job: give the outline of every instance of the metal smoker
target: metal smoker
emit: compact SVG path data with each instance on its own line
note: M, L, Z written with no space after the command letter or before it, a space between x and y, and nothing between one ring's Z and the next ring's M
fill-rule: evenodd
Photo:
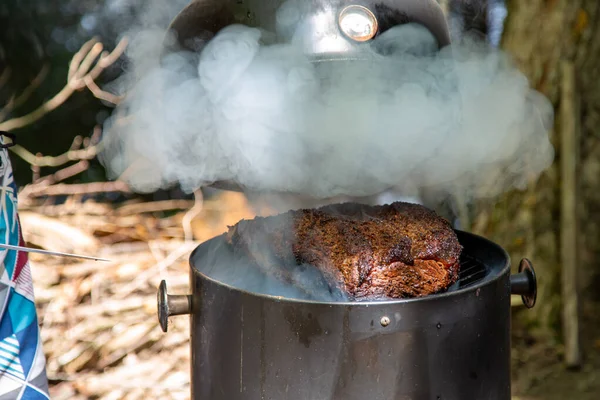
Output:
M301 301L245 291L213 278L210 273L214 268L231 269L238 264L221 235L200 245L190 256L190 285L192 293L188 295L168 295L166 281L161 283L158 293L158 316L163 330L167 332L169 316L191 315L191 399L200 400L510 400L510 295L521 295L526 307L533 307L536 299L536 277L531 263L525 259L520 262L518 274L510 275L510 258L500 246L476 235L456 231L463 248L460 281L445 293L417 299L359 303ZM435 0L327 1L293 0L201 0L190 3L175 19L170 28L177 40L168 44L166 51L199 51L221 29L234 23L259 27L274 34L279 41L290 40L289 32L278 31L282 17L308 28L299 39L306 52L317 62L341 62L351 60L360 52L360 47L392 27L408 23L420 23L433 34L441 48L451 43L444 14ZM213 186L234 190L244 190L233 182L219 182Z

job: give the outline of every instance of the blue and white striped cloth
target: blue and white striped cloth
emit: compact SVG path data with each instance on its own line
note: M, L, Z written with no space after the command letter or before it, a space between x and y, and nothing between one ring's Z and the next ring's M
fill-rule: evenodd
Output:
M26 400L49 399L46 371L46 360L42 349L34 298L31 271L27 253L11 250L0 250L0 400ZM0 149L0 181L1 185L0 198L0 241L5 244L24 245L17 212L17 193L9 157L6 149Z

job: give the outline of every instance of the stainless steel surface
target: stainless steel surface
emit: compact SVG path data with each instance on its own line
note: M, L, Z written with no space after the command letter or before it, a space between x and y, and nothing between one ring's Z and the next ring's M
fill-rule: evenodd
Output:
M458 400L471 399L510 400L510 300L511 290L509 258L505 251L494 243L472 234L457 232L472 265L461 277L462 284L448 292L423 298L363 303L346 303L308 302L246 292L216 281L205 275L215 265L208 265L215 244L224 238L218 237L200 245L190 257L193 295L191 301L192 399L231 400L275 399L280 400L350 400L431 399ZM159 293L165 305L166 286L162 284ZM228 266L226 253L220 260Z
M309 54L318 59L329 59L334 55L344 57L350 57L359 50L354 46L354 41L341 34L337 24L338 18L338 10L336 6L332 4L325 4L321 9L313 10L309 10L303 7L297 7L302 4L299 2L286 2L283 7L294 8L290 11L297 16L280 28L286 32L292 32L295 24L299 28L293 36L286 39L299 44L305 53Z
M31 253L37 253L56 256L74 258L91 260L95 261L99 261L110 262L110 260L102 258L90 256L73 254L69 253L59 252L40 249L36 249L22 246L5 244L0 244L0 248L12 250L16 250Z
M524 305L528 308L533 308L535 305L537 297L537 278L531 261L527 259L523 259L520 263L519 268L519 273L511 276L511 293L514 294L521 295Z
M417 22L428 28L437 39L440 47L444 47L451 43L448 25L442 9L436 0L371 0L356 2L349 0L317 0L310 2L302 0L193 0L174 18L168 30L176 34L177 44L192 50L199 50L194 44L195 39L208 40L221 29L231 24L236 23L259 27L277 35L278 41L288 41L292 39L292 35L287 27L302 27L298 37L307 43L317 43L323 38L335 40L339 36L338 19L341 11L350 6L362 6L372 11L378 21L378 34L394 26L409 22ZM356 49L352 40L345 39L348 45L344 50ZM320 46L309 48L310 53L318 53Z
M189 314L193 311L191 307L192 303L191 296L187 295L168 295L166 280L162 280L160 284L157 296L158 317L161 328L164 332L168 332L168 320L170 316L185 315Z

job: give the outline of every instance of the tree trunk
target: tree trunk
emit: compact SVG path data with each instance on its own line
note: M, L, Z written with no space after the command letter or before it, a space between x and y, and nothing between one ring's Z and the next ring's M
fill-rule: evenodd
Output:
M581 191L576 206L579 211L579 232L582 239L577 252L581 282L592 283L599 275L595 260L600 259L600 208L600 192L596 189L600 183L600 143L596 127L600 121L597 110L600 110L600 82L596 71L600 55L600 41L596 40L600 7L597 0L507 0L508 12L502 42L503 49L512 55L517 65L530 80L532 86L547 96L558 110L561 100L561 65L567 61L575 65L580 108L580 115L574 116L581 128L580 147L580 162L577 168L581 183ZM556 150L556 156L553 166L525 191L509 193L492 206L479 204L472 229L498 242L508 250L515 269L521 257L531 258L538 275L538 301L535 308L522 314L544 333L556 333L560 327L561 285L560 220L561 215L560 192L560 140L557 134L561 127L561 117L557 110L555 125L551 137Z

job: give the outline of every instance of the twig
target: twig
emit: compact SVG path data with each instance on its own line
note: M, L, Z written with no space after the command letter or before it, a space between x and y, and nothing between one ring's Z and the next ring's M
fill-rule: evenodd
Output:
M103 71L105 69L116 62L125 51L128 44L128 39L123 37L119 42L113 51L109 53L104 53L96 65L92 69L88 74L91 78L95 80ZM85 83L81 82L79 86L83 87ZM82 80L84 77L82 75Z
M22 159L31 165L41 167L57 167L65 164L71 161L90 160L96 157L96 156L102 149L102 144L96 144L92 145L92 141L89 142L90 146L82 149L77 149L80 145L78 140L84 141L80 138L76 137L71 146L70 150L57 156L41 156L39 153L35 155L23 147L17 144L9 149Z
M191 220L202 211L203 199L202 191L200 189L194 192L195 200L195 205L184 215L182 222L184 232L185 243L170 253L166 257L161 260L154 266L138 276L138 278L124 289L124 291L115 296L117 299L125 297L143 285L158 270L160 274L163 274L164 270L173 264L182 256L193 249L197 245L193 240L193 233L191 230Z
M66 85L52 98L32 112L23 116L11 119L0 123L0 130L9 131L23 127L35 122L64 103L76 91L86 87L85 79L90 79L95 80L101 73L105 69L116 61L123 53L127 45L127 39L122 39L111 53L102 53L103 46L94 39L83 45L81 50L74 56L70 65L69 78ZM96 64L92 67L93 62L100 54L100 57Z
M81 173L89 168L89 160L95 157L98 152L98 148L91 145L96 143L99 129L98 125L94 130L92 137L84 139L80 136L75 137L70 147L70 150L63 154L55 157L48 156L44 157L40 152L34 155L23 147L17 145L10 149L31 165L32 173L32 184L26 186L19 195L26 198L32 193L38 192L51 185L69 178ZM54 167L64 165L70 161L78 161L77 163L68 167L62 169L49 176L41 177L41 167ZM84 148L80 150L81 144L84 144Z
M31 165L32 175L32 182L38 181L41 177L41 170L40 166L35 165ZM36 157L40 157L43 155L42 154L38 152L36 155Z
M156 212L180 209L184 210L194 206L194 202L186 200L167 200L163 201L159 201L136 204L130 204L119 207L116 211L117 215L127 215Z
M72 80L79 69L82 62L86 55L90 52L92 48L97 42L99 38L93 38L83 44L79 51L75 53L70 63L69 68L67 79L68 81Z
M114 95L101 89L90 76L84 76L83 80L88 88L97 99L103 100L116 105L123 99L123 97Z
M179 258L192 251L197 245L195 242L186 242L179 247L153 266L137 276L135 280L129 284L123 287L121 291L113 296L113 300L119 300L129 296L132 293L146 283L151 277L155 276L157 270L161 273L167 268L176 262Z
M30 97L46 78L51 67L47 64L44 64L38 73L27 87L23 91L20 95L11 99L0 111L0 121L3 121L10 112L16 109L26 102Z
M33 183L31 186L40 185L48 186L65 180L69 178L79 174L85 171L89 168L89 161L85 160L82 160L77 163L70 166L62 169L58 171L51 175L41 178Z
M89 137L90 142L89 144L90 146L94 146L98 144L100 142L102 130L98 124L93 130L93 132L90 138Z
M80 149L83 143L83 138L79 135L74 138L72 143L69 149L71 151L75 151Z
M11 131L15 129L21 128L35 122L48 113L52 111L65 102L72 94L74 90L68 86L65 86L57 95L32 112L22 117L18 117L13 119L10 119L0 124L0 130Z
M76 184L60 184L37 188L31 188L32 185L26 187L21 191L20 195L31 198L47 196L75 195L80 194L94 194L114 192L131 193L129 186L126 183L119 181L113 182L99 182Z
M91 67L98 56L102 57L104 54L104 47L102 43L96 42L91 48L89 52L85 55L81 63L78 67L72 79L68 81L68 85L72 87L77 90L82 88L82 80L87 73L89 73Z
M193 240L193 233L191 225L191 221L202 211L203 207L203 194L201 189L199 189L194 192L194 205L184 216L182 220L182 225L184 232L184 237L186 242Z
M89 148L80 150L70 150L58 156L45 156L35 155L18 144L10 148L15 154L31 165L34 165L40 167L57 167L65 164L71 161L90 160L94 158L100 151L99 146L93 146Z

